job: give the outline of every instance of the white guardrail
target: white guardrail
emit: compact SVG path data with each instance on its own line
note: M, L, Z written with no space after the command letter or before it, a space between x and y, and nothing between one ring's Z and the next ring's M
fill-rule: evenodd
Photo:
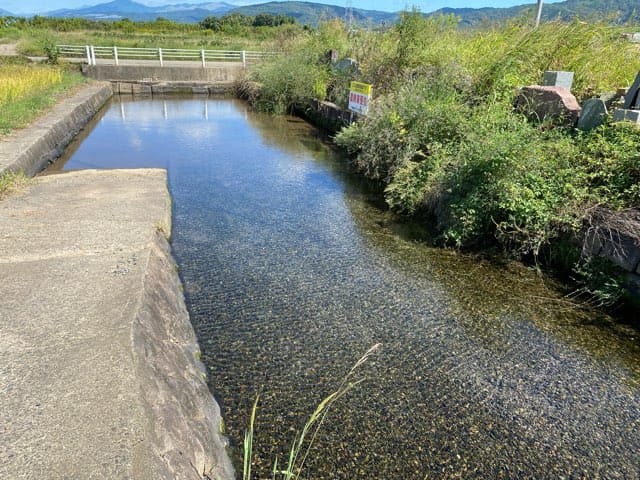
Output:
M58 56L65 58L84 58L89 65L96 65L99 58L113 60L114 65L119 65L121 60L147 60L158 61L160 66L164 66L165 61L186 61L199 62L205 69L207 62L235 62L240 63L244 66L273 57L278 54L271 52L208 50L173 49L153 48L107 47L88 45L56 45Z

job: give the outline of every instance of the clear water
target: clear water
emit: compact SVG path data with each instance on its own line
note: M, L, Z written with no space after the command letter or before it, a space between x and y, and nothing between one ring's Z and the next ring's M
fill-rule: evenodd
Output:
M561 478L640 478L640 345L635 332L616 325L600 314L579 309L563 299L544 278L518 264L494 264L416 242L406 233L412 229L380 208L380 198L345 167L346 161L326 146L312 128L295 118L257 115L239 101L220 99L125 100L116 98L92 127L50 171L84 168L167 167L174 211L172 244L184 284L187 302L210 375L210 388L222 406L234 456L239 454L253 399L260 394L255 442L257 478L269 478L274 456L285 454L295 434L318 402L333 390L355 361L371 346L380 341L384 348L361 368L358 378L366 379L332 408L311 451L303 479Z

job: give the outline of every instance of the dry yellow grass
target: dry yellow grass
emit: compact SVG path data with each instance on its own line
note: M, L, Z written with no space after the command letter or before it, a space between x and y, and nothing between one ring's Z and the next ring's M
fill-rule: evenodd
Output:
M2 65L0 68L0 105L6 104L43 89L62 83L63 79L63 74L62 69L50 66L28 65Z

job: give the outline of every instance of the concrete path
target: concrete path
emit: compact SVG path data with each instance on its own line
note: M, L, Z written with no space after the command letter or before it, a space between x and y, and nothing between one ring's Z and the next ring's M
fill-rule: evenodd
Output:
M79 171L37 178L25 191L0 201L0 479L176 479L233 478L232 468L224 450L224 440L219 434L219 409L206 387L203 367L197 359L197 344L188 317L175 268L163 232L170 232L170 199L166 185L166 173L161 170Z

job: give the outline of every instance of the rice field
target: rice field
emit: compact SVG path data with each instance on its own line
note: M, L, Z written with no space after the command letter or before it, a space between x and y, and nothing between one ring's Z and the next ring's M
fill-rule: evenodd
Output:
M15 129L27 126L42 112L56 103L63 94L75 86L86 81L80 73L61 66L29 64L14 60L0 61L0 135L4 135Z
M63 81L63 73L61 68L41 65L2 65L0 68L0 106L20 99L53 86L60 85Z

